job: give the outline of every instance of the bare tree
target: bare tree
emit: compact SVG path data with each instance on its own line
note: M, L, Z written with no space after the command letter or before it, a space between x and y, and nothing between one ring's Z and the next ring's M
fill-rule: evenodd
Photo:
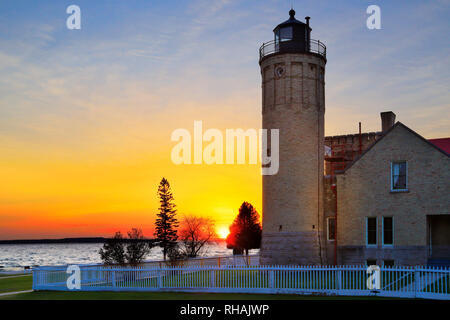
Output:
M182 222L182 225L180 229L180 237L182 245L182 249L187 257L196 257L200 254L205 251L205 244L210 242L217 237L215 230L215 223L213 219L193 216L185 216Z

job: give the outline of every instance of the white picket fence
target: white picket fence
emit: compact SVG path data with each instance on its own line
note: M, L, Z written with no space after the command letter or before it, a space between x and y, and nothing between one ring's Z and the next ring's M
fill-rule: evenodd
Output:
M407 297L413 298L450 299L450 270L436 267L380 267L380 289L371 290L367 286L368 275L366 266L262 266L246 265L196 265L171 267L167 266L145 266L132 268L97 266L80 266L80 271L81 288L72 291L153 291L198 292L256 293L285 294L314 294L331 295L364 296ZM39 267L33 269L33 290L50 290L69 291L67 284L70 274L66 273L67 267L60 266L56 267Z
M225 266L248 265L259 265L259 257L258 253L253 255L241 255L223 256L201 257L191 258L182 260L178 260L174 262L161 260L148 260L140 263L139 267L148 268L152 269L156 267L163 268L161 267L181 266L185 267L192 266L219 266L217 267ZM105 264L98 263L96 264L81 264L78 266L85 268L89 268L106 267Z

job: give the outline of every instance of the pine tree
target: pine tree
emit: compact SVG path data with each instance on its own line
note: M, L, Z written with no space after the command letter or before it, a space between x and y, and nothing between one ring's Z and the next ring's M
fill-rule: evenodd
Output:
M248 256L249 249L255 249L260 248L261 241L262 227L261 227L259 214L253 206L249 202L244 202L241 206L238 214L230 228L230 233L227 239L227 247L234 250L234 252L242 252L244 249Z
M170 185L167 179L163 178L160 183L158 189L157 193L160 199L160 204L159 211L155 224L155 235L160 245L163 249L163 255L165 261L169 249L175 245L178 238L177 232L178 222L175 216L176 212L173 195L171 190Z

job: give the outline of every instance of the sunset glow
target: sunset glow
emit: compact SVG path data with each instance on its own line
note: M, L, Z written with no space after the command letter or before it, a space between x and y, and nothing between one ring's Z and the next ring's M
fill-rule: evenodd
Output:
M228 227L219 227L217 231L218 236L222 239L226 239L227 235L228 237L229 231Z
M153 237L155 220L158 209L157 187L163 176L170 182L179 221L185 214L215 219L218 236L225 238L242 202L247 201L262 215L262 180L260 164L173 164L170 151L178 143L171 141L171 132L180 128L193 132L194 121L202 121L203 130L216 129L222 133L227 129L260 129L262 122L261 72L258 64L260 44L273 38L272 28L287 16L288 3L249 1L135 1L132 6L126 1L80 1L83 22L81 30L68 30L65 23L67 16L64 5L52 0L26 2L2 1L0 5L3 20L0 41L0 239L21 239L110 236L119 231L124 233L134 227L141 228L145 237ZM428 139L449 136L448 105L450 91L442 84L447 84L448 54L446 50L424 50L442 42L442 35L448 33L447 15L437 0L424 15L422 5L401 7L389 2L384 20L389 29L372 32L367 30L364 21L352 18L364 16L364 9L351 3L313 6L311 2L301 9L302 15L311 14L315 36L326 44L330 59L327 65L325 135L356 133L361 120L363 132L380 131L379 112L392 109L401 121ZM425 67L420 61L433 61Z

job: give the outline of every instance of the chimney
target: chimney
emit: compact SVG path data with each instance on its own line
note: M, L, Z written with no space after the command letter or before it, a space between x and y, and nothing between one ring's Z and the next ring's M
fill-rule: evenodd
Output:
M380 113L381 117L382 131L382 133L384 133L390 129L395 123L396 114L391 111L386 111L388 112L382 112Z
M310 17L308 16L305 17L306 23L306 24L309 28L310 23L309 20L310 22Z

